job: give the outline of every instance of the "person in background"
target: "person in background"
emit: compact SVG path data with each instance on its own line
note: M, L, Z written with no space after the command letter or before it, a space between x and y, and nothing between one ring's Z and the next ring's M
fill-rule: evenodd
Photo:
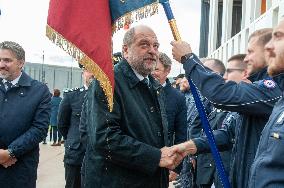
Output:
M165 100L168 124L168 131L170 146L186 141L186 129L187 125L186 120L187 108L184 95L176 89L172 87L170 82L167 77L171 70L172 60L164 53L159 52L159 59L156 65L155 70L151 73L154 78L162 85L165 93ZM170 181L174 181L180 171L181 165L180 168L174 171L170 171L170 178L169 176Z
M79 88L75 88L64 92L64 96L59 108L58 119L58 128L63 137L65 141L64 143L65 149L64 161L65 173L66 188L79 188L81 185L81 176L80 172L83 159L85 151L85 147L83 145L80 140L79 126L82 108L84 97L91 81L92 81L93 77L92 73L85 69L84 69L82 74L83 82L83 87Z
M62 99L60 96L60 90L58 89L54 89L53 96L51 100L51 111L50 124L51 128L50 131L52 132L53 144L50 146L60 146L61 144L61 140L62 136L58 130L58 112L60 103ZM58 141L57 139L58 137Z
M51 107L50 103L51 99L51 95L47 86L39 81L33 79L24 72L23 69L25 62L25 51L18 43L10 41L5 41L0 43L0 185L1 188L21 187L28 188L36 188L37 171L39 160L39 143L46 137L50 118L50 111Z

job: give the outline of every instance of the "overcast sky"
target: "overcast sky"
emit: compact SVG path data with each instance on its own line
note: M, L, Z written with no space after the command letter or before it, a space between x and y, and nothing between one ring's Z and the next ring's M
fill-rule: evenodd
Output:
M42 63L43 61L42 55L44 50L45 58L44 63L49 64L78 67L76 62L72 62L72 58L68 56L65 52L50 41L49 41L45 35L45 30L49 1L50 0L0 0L0 7L1 11L0 22L0 41L9 40L17 42L23 46L26 51L26 61L34 63ZM198 53L199 39L200 15L200 1L194 0L171 0L170 2L182 39L191 43L194 52ZM172 59L171 52L171 47L170 43L173 39L172 34L162 7L161 5L159 8L159 14L142 20L131 25L143 24L148 25L153 28L157 35L160 43L160 51L167 53ZM121 30L114 34L113 43L114 41L114 52L120 51L121 49L122 40L125 30ZM182 69L178 63L174 63L170 76L176 76Z

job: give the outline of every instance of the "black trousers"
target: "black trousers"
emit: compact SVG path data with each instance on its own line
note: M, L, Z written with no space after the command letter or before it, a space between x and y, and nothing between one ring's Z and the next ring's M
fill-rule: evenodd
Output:
M81 166L79 165L73 165L65 163L64 165L65 167L65 179L66 183L65 188L81 188L81 173L80 175Z

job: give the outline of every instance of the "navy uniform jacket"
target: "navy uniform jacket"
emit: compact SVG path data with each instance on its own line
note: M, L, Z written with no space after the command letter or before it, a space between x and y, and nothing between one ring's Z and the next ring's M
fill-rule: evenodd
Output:
M254 80L262 80L251 84L242 82L238 84L232 81L227 82L220 76L205 69L200 63L199 59L193 54L191 56L183 65L187 77L191 79L196 86L200 91L202 95L215 105L217 108L230 111L238 112L243 116L242 120L242 124L237 131L236 136L236 153L231 155L234 159L234 164L232 164L231 174L232 178L232 186L246 188L248 185L249 171L255 155L261 133L272 111L274 105L281 97L281 92L279 87L271 87L266 83L274 81L268 81L267 77L266 69L264 69L254 76Z
M86 183L86 187L121 188L129 187L134 188L168 188L168 169L158 167L161 155L160 149L168 144L167 118L164 104L163 91L162 86L158 83L149 74L149 80L151 84L150 88L145 84L139 80L127 62L123 60L114 67L115 75L114 102L113 111L109 112L107 101L103 91L98 83L93 84L94 90L93 97L91 101L93 105L91 109L92 122L87 127L89 137L85 159L86 159L86 172L85 177Z
M206 153L208 154L199 154L197 157L196 180L196 184L199 185L212 184L214 179L214 183L215 187L222 187L221 183L219 181L213 157L211 153ZM218 109L214 109L208 116L208 120L212 130L216 130L219 129L224 128L223 121L226 121L225 118L228 113L229 112L225 112ZM222 151L224 152L220 152L221 158L224 165L225 170L229 175L230 167L230 156L231 152L229 151ZM197 128L202 127L200 119L199 119ZM205 136L205 132L201 131L201 135Z
M249 188L277 188L284 187L284 125L284 101L283 96L277 104L276 104L270 117L262 132L262 133L257 151L251 170L249 182ZM273 79L276 81L283 91L284 81L284 74L280 74Z
M47 86L31 78L23 71L17 85L6 92L6 91L1 78L0 81L0 148L5 149L9 148L12 149L18 161L12 166L6 169L0 165L0 188L11 188L15 187L36 188L37 170L39 159L39 144L46 136L48 128L50 115L50 105L51 95Z
M166 81L166 86L163 88L165 93L165 102L167 115L168 125L168 129L170 145L178 144L186 141L187 135L186 136L187 122L187 109L184 95L176 89L172 87L168 79Z
M83 158L85 150L80 140L79 126L82 108L83 103L86 92L83 86L82 88L71 89L71 90L65 92L59 108L58 117L58 128L65 140L64 144L65 148L64 162L68 164L75 165L81 165Z

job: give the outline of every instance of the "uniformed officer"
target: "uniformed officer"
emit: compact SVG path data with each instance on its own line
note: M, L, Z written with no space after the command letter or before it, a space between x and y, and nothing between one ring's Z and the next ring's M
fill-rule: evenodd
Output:
M272 111L273 106L282 96L279 87L276 86L275 82L268 77L266 68L267 64L264 55L264 46L271 38L272 29L262 29L254 32L249 39L247 54L244 61L248 64L248 68L250 76L249 79L254 83L246 83L242 82L238 83L231 81L227 82L218 75L210 72L204 69L196 55L193 54L191 50L190 45L185 42L181 41L172 42L173 48L173 54L174 58L182 63L186 74L200 91L202 95L208 99L218 108L231 111L238 112L242 115L242 126L239 126L236 135L236 148L232 161L234 162L231 166L231 181L232 187L240 187L244 188L248 187L249 171L255 155L261 133ZM224 142L230 143L231 138L229 138L228 135L219 139Z
M86 92L91 81L93 77L92 73L84 69L82 74L84 86L80 88L76 88L68 90L64 92L64 96L59 108L58 119L58 128L65 140L64 146L65 146L64 164L65 168L65 177L66 183L65 188L77 188L81 186L81 173L80 175L81 166L85 151L85 148L80 141L79 126L82 106Z
M284 99L282 98L275 106L268 122L262 132L255 158L251 168L249 182L249 188L277 188L284 187L284 162L283 158L284 154ZM273 78L281 88L282 92L284 89L284 45L284 21L283 17L279 24L274 30L272 37L272 39L265 47L266 53L267 51L269 61L268 72L270 76L273 76ZM271 87L276 87L275 85L271 85Z

